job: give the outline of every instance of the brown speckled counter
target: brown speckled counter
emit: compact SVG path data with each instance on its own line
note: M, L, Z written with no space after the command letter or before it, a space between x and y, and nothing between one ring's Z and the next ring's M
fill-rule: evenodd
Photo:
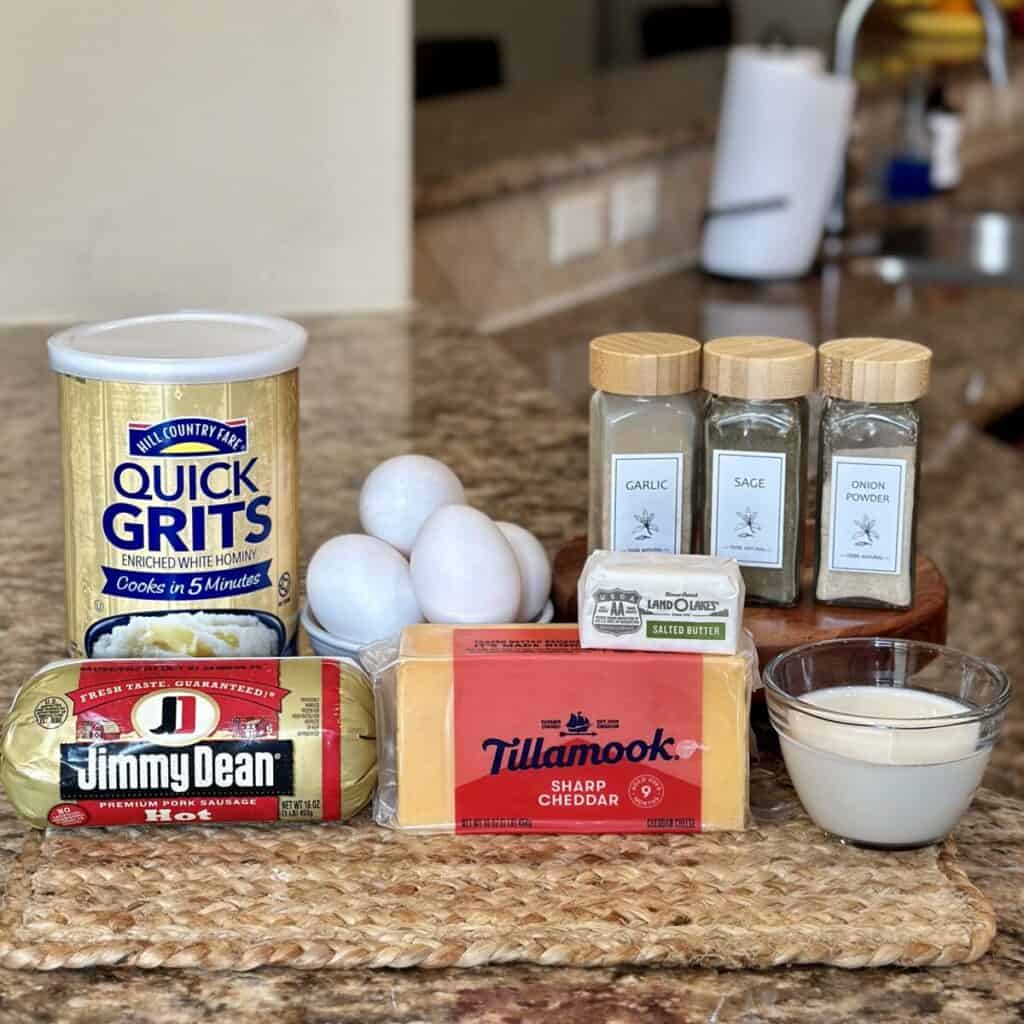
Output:
M579 176L689 146L705 145L713 141L727 56L725 49L711 49L658 59L573 80L476 91L418 102L415 111L415 212L422 217L536 187L563 183ZM869 58L858 74L857 118L860 126L894 124L902 132L902 93L908 72L921 67L918 58L902 53L888 34L863 34L858 53ZM955 89L986 78L980 50L976 58L944 65L947 77ZM1011 68L1020 66L1024 45L1011 40ZM974 105L974 114L982 113L990 104Z
M430 973L260 971L243 975L106 969L44 973L0 971L0 1024L60 1021L146 1024L265 1017L279 1023L480 1020L795 1022L1020 1021L1024 1007L1024 703L1019 697L988 782L1005 795L984 794L958 834L966 870L992 900L1001 921L993 952L976 965L950 969L845 971L821 968L747 972L498 968ZM709 282L685 273L491 341L434 317L320 320L302 375L302 544L306 557L329 534L356 528L355 496L363 475L380 459L409 449L442 456L463 476L470 499L492 514L528 524L552 547L584 526L586 502L585 342L593 333L616 328L660 328L702 334L725 314L781 317L819 331L820 281L760 288ZM1024 656L1020 595L1024 590L1024 455L983 436L969 421L984 418L963 396L964 381L979 373L1004 384L1000 405L1024 400L1007 382L1023 363L1024 296L1010 291L923 289L908 293L862 279L843 277L835 315L837 329L918 337L937 349L936 398L930 405L921 544L948 573L952 589L951 640L1016 669ZM0 604L6 658L0 672L0 703L39 665L60 656L62 608L61 525L54 382L46 366L43 328L0 330L4 443L0 449L0 562L4 570L4 601ZM0 863L17 848L24 831L0 801Z
M1022 803L993 795L982 800L960 836L967 868L1001 913L1001 931L993 952L978 965L947 970L847 972L814 968L768 972L494 969L432 973L261 971L243 975L115 970L42 973L0 971L0 1023L127 1021L143 1024L270 1015L281 1023L439 1020L795 1021L915 1020L932 1013L948 1020L1013 1021L1024 1004L1024 908L1021 904ZM303 372L302 437L303 548L307 556L327 535L356 527L355 498L361 478L381 458L412 449L445 457L464 477L470 498L489 512L533 526L551 546L583 526L586 502L586 422L580 411L537 378L540 357L521 359L530 347L480 338L427 315L415 317L319 321ZM6 596L0 611L7 655L0 676L0 701L39 665L60 655L62 604L60 500L53 381L46 367L43 328L0 332L0 354L7 369L0 388L5 419L0 475L5 499L0 527ZM1019 456L950 419L933 444L930 500L923 527L924 543L950 570L956 596L954 638L1012 664L1023 654L1013 606L1024 578L1019 550L1024 494ZM600 323L636 322L689 329L694 278L685 276L562 324L562 334L543 324L536 337L557 368L559 345L578 342ZM1001 787L1012 790L1013 761L1024 747L1019 723L1003 747ZM998 332L1015 341L1015 330L989 298L985 334L992 350ZM15 850L23 830L0 804L0 849ZM867 326L887 322L880 292L864 294ZM902 332L922 337L921 322L910 317ZM971 544L964 543L966 521L974 524Z
M1024 449L997 441L981 429L987 422L1024 404L1024 290L1004 287L896 286L836 268L802 281L757 284L722 281L694 272L678 273L503 334L501 343L582 416L590 393L587 378L587 338L618 330L671 330L703 339L732 334L780 334L817 343L830 337L861 335L906 338L926 343L935 351L931 392L923 404L925 429L918 544L941 567L950 585L949 642L998 662L1015 675L1024 655ZM954 196L898 211L901 221L939 224L952 213L989 208L994 196L1000 208L1016 214L1024 201L1016 161L1006 161L980 172ZM1004 791L1024 798L1024 686L1019 685L1004 740L995 753L986 782Z

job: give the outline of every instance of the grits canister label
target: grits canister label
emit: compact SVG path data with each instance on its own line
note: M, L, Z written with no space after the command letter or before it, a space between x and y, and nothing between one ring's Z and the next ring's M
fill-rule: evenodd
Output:
M652 551L676 554L681 552L681 544L684 455L680 451L667 453L617 454L611 457L611 527L612 549L618 551Z
M454 634L455 832L608 832L699 831L701 826L703 662L700 655L631 655L629 686L623 687L621 659L578 648L576 630L523 632L459 629Z
M89 657L206 656L275 656L289 648L297 621L297 447L298 378L295 370L249 381L202 384L129 383L59 375L65 520L67 643L72 655Z
M902 571L901 559L903 547L904 511L908 475L906 461L899 459L832 456L832 471L829 549L829 570L836 571L897 575Z

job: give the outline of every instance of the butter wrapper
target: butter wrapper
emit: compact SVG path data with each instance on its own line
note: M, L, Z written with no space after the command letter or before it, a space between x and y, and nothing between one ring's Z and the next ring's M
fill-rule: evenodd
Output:
M580 647L648 651L735 654L741 645L745 587L737 561L702 555L680 555L655 552L619 552L596 550L588 558L578 584Z

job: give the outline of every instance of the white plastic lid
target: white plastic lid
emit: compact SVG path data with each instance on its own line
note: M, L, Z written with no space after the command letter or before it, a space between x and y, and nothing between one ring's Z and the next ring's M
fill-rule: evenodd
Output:
M196 311L186 311L76 326L51 337L48 342L51 367L59 373L85 378L129 382L180 383L209 383L243 381L276 375L295 368L303 356L308 335L303 327L291 321L276 317Z

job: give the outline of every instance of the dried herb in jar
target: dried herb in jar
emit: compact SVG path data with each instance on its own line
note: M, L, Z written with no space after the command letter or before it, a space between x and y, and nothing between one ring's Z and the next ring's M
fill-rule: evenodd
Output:
M791 607L799 601L807 461L808 405L806 396L814 389L815 350L805 342L783 338L733 337L713 340L704 347L703 386L708 393L704 431L704 487L703 550L709 554L735 559L740 564L749 603Z
M589 550L652 551L677 554L693 552L701 410L697 390L699 386L700 343L686 337L656 333L623 333L594 338L590 350L590 378L595 389L590 408L590 497Z
M819 517L815 589L816 599L822 603L903 609L913 604L921 426L917 402L927 391L932 351L914 342L886 339L861 338L830 341L819 349L819 375L825 398L820 430Z

